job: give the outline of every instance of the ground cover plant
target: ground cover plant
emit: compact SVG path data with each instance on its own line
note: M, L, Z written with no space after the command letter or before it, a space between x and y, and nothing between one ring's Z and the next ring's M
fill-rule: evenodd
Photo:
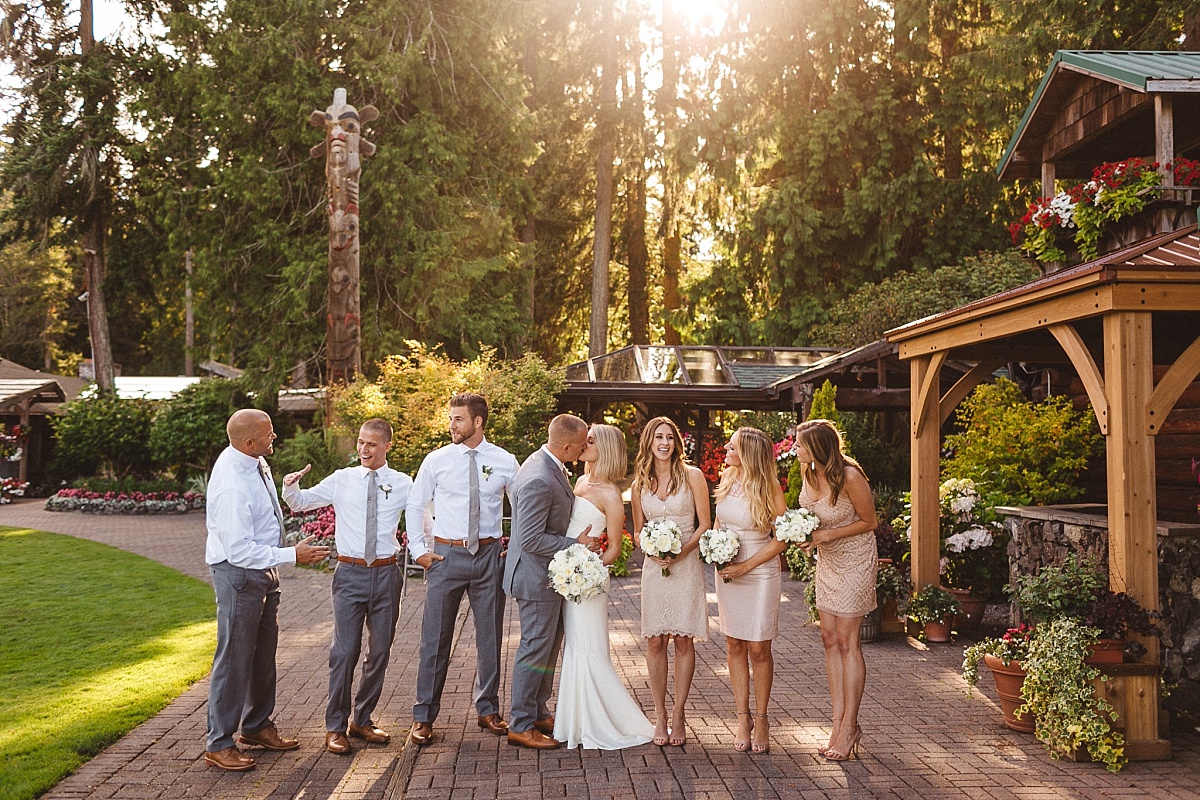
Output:
M7 598L0 635L0 800L23 800L39 796L79 766L156 712L209 671L215 639L215 611L212 590L202 582L141 557L100 544L52 533L0 527L0 556L6 568L0 572L0 592Z

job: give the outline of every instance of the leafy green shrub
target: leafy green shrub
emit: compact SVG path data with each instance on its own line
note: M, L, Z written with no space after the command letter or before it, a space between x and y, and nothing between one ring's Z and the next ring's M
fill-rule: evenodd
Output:
M510 361L500 361L491 348L470 362L456 362L416 341L409 341L409 354L390 356L380 363L377 381L360 380L334 395L333 403L336 419L335 432L352 436L363 421L376 415L389 421L393 428L393 441L389 456L389 465L414 475L426 454L448 442L447 405L452 394L474 390L486 396L489 404L488 439L508 450L522 460L544 442L545 427L555 410L555 397L566 384L561 371L550 369L534 354Z
M153 402L142 399L122 399L111 393L99 393L68 402L63 409L63 413L51 420L56 438L54 457L51 469L56 478L65 479L100 474L109 477L152 474L154 465L148 433L151 426L155 408Z
M807 419L827 419L842 431L846 452L850 454L851 446L843 428L841 416L836 406L836 396L837 388L828 379L814 391L813 399ZM796 459L789 470L787 491L785 493L785 500L789 508L795 508L803 485L803 464Z
M318 430L299 431L289 439L276 443L271 461L273 477L278 481L285 475L298 471L311 464L312 468L302 481L303 488L310 487L339 469L356 462L356 457L353 453L344 455L338 453L322 431ZM394 465L389 458L389 466Z
M150 447L162 466L172 469L181 480L191 475L206 473L222 450L229 444L225 425L233 411L253 405L250 394L242 381L208 378L193 384L159 405L150 430Z
M1075 484L1091 457L1097 453L1102 441L1094 415L1074 411L1068 398L1059 395L1037 404L1027 400L1014 382L1003 378L976 388L958 409L956 419L962 432L946 437L945 448L950 454L942 463L943 478L967 478L989 487L992 504L1044 505L1073 499L1084 490Z
M1107 587L1107 576L1094 559L1080 558L1074 553L1069 553L1060 565L1042 567L1037 574L1019 576L1010 592L1023 616L1041 623L1064 617L1083 619L1091 609L1095 601Z
M131 494L137 492L145 494L152 493L183 492L189 489L187 485L179 481L157 478L146 479L135 477L128 477L116 479L109 479L98 477L86 477L71 482L69 487L99 493L122 493Z
M829 311L829 322L810 329L810 339L814 344L844 347L856 347L881 339L885 331L908 322L948 310L1036 279L1040 274L1037 268L1013 250L1002 253L982 252L976 257L966 257L961 265L944 266L931 272L913 272L894 275L876 283L865 283L846 298L834 304Z

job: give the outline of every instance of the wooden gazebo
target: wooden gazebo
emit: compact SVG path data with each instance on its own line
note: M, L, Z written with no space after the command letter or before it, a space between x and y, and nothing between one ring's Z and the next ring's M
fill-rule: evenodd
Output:
M887 334L911 369L912 515L912 574L915 585L939 582L939 479L940 429L960 401L1004 362L1020 360L1043 365L1064 364L1081 378L1106 442L1110 569L1110 588L1129 593L1148 609L1159 608L1155 441L1184 390L1200 375L1200 237L1195 224L938 316L905 325ZM1158 738L1158 671L1149 668L1144 675L1127 679L1125 705L1127 753L1133 759L1167 758L1170 744ZM942 368L949 358L977 364L945 394L938 389ZM1148 666L1159 665L1158 640L1146 640Z

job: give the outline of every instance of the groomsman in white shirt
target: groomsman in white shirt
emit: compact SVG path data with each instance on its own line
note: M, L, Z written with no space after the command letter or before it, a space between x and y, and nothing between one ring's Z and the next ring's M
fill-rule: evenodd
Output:
M275 436L270 416L259 409L240 409L227 422L228 446L217 459L209 479L206 510L207 539L205 557L211 573L217 606L217 638L208 699L205 763L228 771L252 770L256 762L237 748L236 743L278 751L297 750L300 741L281 737L272 720L276 695L276 657L280 595L278 564L315 563L329 556L329 548L310 544L312 536L291 547L284 546L283 516L265 457L272 453Z
M390 735L376 726L371 717L380 698L398 618L401 584L396 531L413 482L408 476L387 466L386 455L392 439L391 425L383 419L372 418L361 425L356 446L360 465L339 470L308 490L299 489L299 482L312 466L283 477L283 498L294 511L305 511L333 504L336 516L335 536L338 562L332 583L334 630L330 651L330 677L326 716L326 750L340 755L351 752L347 734L370 743L388 743ZM358 692L351 709L352 682L360 653L364 623L368 634L367 652Z
M451 443L429 454L420 467L407 506L410 554L426 571L426 593L411 740L421 746L431 743L447 673L454 627L463 595L468 596L476 630L477 671L474 695L479 728L497 735L507 735L507 724L501 716L498 696L500 672L500 633L504 612L504 594L501 589L503 565L500 542L505 491L511 486L519 466L515 456L486 440L484 432L489 409L485 398L476 393L462 393L450 398L448 415ZM433 551L419 532L428 505L433 504Z

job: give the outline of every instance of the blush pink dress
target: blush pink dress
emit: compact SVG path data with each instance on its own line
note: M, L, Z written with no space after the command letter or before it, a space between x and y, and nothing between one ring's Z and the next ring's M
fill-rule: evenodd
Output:
M663 577L661 568L648 559L643 563L641 592L642 606L641 626L643 638L665 635L687 636L703 642L708 639L708 618L704 566L696 549L688 555L674 559L671 563L669 576ZM696 529L694 500L690 488L685 484L663 500L647 490L641 493L640 500L646 520L669 519L679 527L683 542L689 541Z
M873 530L864 533L842 538L817 548L816 595L818 610L833 615L850 617L863 616L877 607L875 583L878 566L876 538ZM828 496L814 500L809 493L809 485L805 486L798 499L799 505L814 512L820 520L822 529L842 527L860 519L847 492L841 493L836 504L830 504Z
M769 641L776 637L778 630L778 618L782 584L779 558L772 558L726 584L718 575L715 582L721 630L725 636L748 641ZM769 532L755 528L751 509L740 483L733 483L729 492L717 505L716 511L719 523L737 534L740 541L740 550L733 563L740 563L747 560L772 541Z

